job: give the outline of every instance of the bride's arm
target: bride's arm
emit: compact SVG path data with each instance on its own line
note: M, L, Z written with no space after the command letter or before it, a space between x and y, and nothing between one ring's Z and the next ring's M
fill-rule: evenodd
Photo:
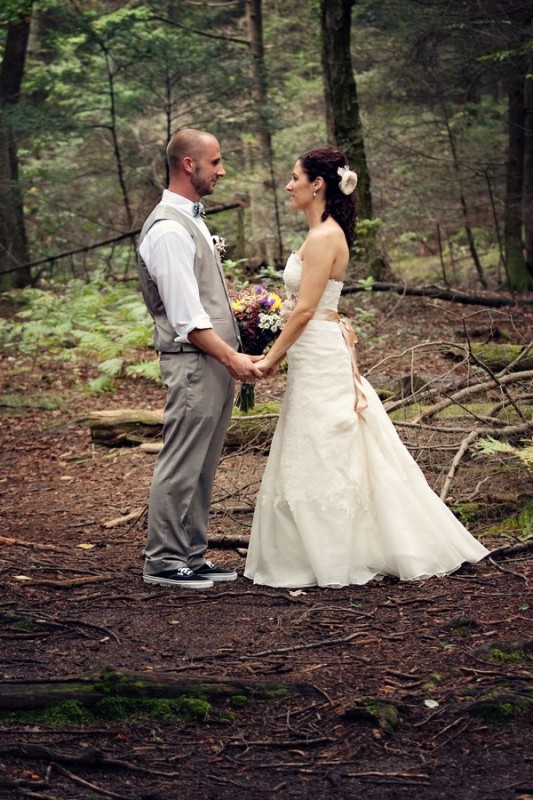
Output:
M257 366L263 371L268 372L275 369L284 358L287 351L300 336L315 312L327 284L333 263L333 247L327 247L328 237L310 235L305 243L301 284L298 299L294 308L290 313L282 331L265 357Z

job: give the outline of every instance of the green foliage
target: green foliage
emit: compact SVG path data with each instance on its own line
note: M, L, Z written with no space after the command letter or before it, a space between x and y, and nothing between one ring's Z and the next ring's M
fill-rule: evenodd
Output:
M528 651L521 649L512 650L512 649L505 650L495 647L490 649L490 653L492 660L502 663L522 663L533 660L533 652L530 650Z
M1 719L11 722L41 723L54 728L61 728L75 726L83 727L100 720L108 721L135 720L154 720L176 724L195 723L203 723L216 713L208 701L202 698L184 696L174 699L137 697L128 697L110 693L89 709L84 706L82 702L75 700L66 700L43 709L29 712L12 712L0 714Z
M44 724L54 728L70 727L74 725L82 727L89 724L94 718L85 708L81 702L74 700L67 700L60 703L56 703L46 708L33 711L7 712L0 714L0 719L13 723L34 723Z
M203 722L212 714L213 709L210 703L202 698L182 696L176 699L137 697L127 697L111 694L98 702L94 710L95 716L109 720L134 719L141 719L146 718L158 720L164 722Z
M0 25L4 25L9 22L16 24L22 19L30 14L32 4L31 0L0 0Z
M300 152L328 141L320 60L320 17L318 0L263 3L267 102L258 105L249 79L251 62L242 3L140 3L92 2L70 4L55 0L41 0L32 7L39 15L26 60L23 89L18 103L7 111L15 134L26 227L33 259L83 246L138 227L165 184L164 146L171 131L187 125L213 130L221 140L227 173L212 200L222 203L257 189L253 207L245 208L244 237L248 264L257 266L256 249L269 232L262 220L271 218L271 177L258 157L257 123L271 132L284 251L296 248L305 234L305 219L287 210L283 188ZM377 232L398 277L436 279L445 268L450 284L468 280L472 271L458 189L462 188L475 223L474 236L485 266L499 283L502 265L494 213L502 231L501 200L505 194L506 96L494 88L506 81L517 55L531 51L530 22L518 15L507 19L505 5L492 2L481 10L474 4L425 3L423 7L405 0L361 0L353 6L352 53L364 126L365 147L371 168L374 222L361 221L359 249ZM105 263L107 273L127 272L134 261L134 248L130 242L57 261L45 270L47 275L91 274ZM0 38L5 37L6 21L15 21L31 5L25 0L0 0ZM228 243L241 239L236 213L228 210L215 219Z
M134 378L142 378L151 382L156 383L160 383L160 367L158 359L155 359L150 361L140 361L134 364L127 366L125 371L128 376Z
M136 291L126 285L110 285L99 278L88 284L74 279L58 293L53 285L48 289L26 289L12 293L11 298L24 305L11 320L4 320L0 328L0 344L7 352L16 351L40 360L50 358L69 359L79 363L94 359L98 375L89 382L89 389L94 393L111 390L117 377L124 375L160 382L157 358L152 363L138 356L153 344L153 324L142 299Z
M519 459L527 469L533 469L533 440L524 440L524 445L520 447L488 436L487 438L480 439L476 442L475 447L478 451L478 455L487 456L494 456L497 454L508 454L515 458Z

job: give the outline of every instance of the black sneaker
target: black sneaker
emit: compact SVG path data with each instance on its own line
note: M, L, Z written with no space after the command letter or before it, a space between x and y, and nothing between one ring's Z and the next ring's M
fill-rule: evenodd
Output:
M143 579L145 583L152 583L167 586L171 586L195 589L207 589L213 587L213 581L208 578L201 575L197 574L187 567L181 567L174 571L170 572L165 572L154 575L143 574Z
M194 571L194 575L216 582L229 582L237 579L237 572L233 570L229 570L215 565L212 561L206 560L203 566Z

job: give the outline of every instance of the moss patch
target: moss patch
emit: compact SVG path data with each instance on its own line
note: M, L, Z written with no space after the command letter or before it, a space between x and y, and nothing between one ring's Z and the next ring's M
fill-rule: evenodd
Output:
M476 715L487 721L498 722L504 722L531 713L533 709L533 696L529 697L514 694L504 689L497 689L492 692L485 695L472 704L470 711Z
M36 409L48 411L59 409L65 406L65 401L63 397L55 393L41 393L32 395L24 394L8 394L0 395L0 408L15 411L23 409Z

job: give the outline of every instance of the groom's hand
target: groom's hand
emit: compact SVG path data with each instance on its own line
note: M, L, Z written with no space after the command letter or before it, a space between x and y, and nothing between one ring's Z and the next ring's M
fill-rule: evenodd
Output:
M225 364L232 377L244 383L251 383L264 377L264 374L255 363L261 357L252 357L242 353L234 352L233 356L229 362Z
M254 362L263 356L253 357L236 351L218 336L212 328L207 329L195 329L188 333L188 338L191 343L223 364L235 380L245 383L250 383L264 377Z

